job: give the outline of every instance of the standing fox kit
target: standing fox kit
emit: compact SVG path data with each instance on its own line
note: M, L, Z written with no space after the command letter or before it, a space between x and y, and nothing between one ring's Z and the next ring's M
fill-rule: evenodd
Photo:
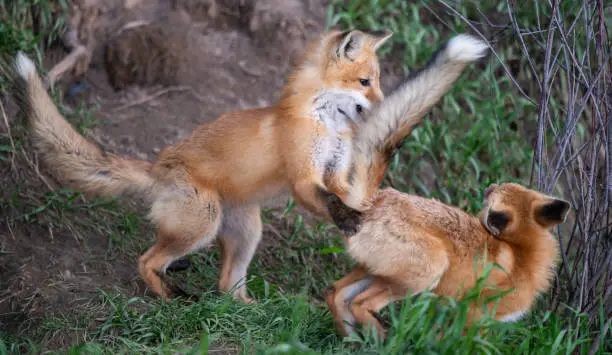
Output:
M323 181L323 174L340 172L345 163L328 170L322 163L331 159L339 142L350 141L355 126L371 105L383 99L379 83L379 64L375 51L391 36L390 32L364 32L355 30L346 32L334 31L326 33L311 43L302 62L291 75L280 100L274 107L229 112L210 122L203 123L188 137L162 151L155 163L138 160L106 153L80 135L61 115L46 91L33 62L20 52L16 59L15 96L28 117L32 140L43 161L56 171L61 180L83 192L96 196L114 196L133 191L145 196L151 205L150 217L157 226L157 241L139 260L139 270L143 279L156 294L168 298L172 290L160 277L173 261L210 244L215 238L219 238L222 250L222 267L219 283L220 290L232 291L235 297L249 301L243 284L233 288L246 276L247 268L261 238L260 202L289 190L297 200L315 214L326 216L327 211L318 192L327 189ZM325 99L339 100L336 104Z
M328 195L327 204L330 214L340 221L349 216L356 220L346 240L348 252L358 265L353 271L333 285L333 291L328 294L327 301L340 332L344 335L355 333L354 324L374 326L379 334L384 334L382 326L373 315L391 302L405 298L409 292L417 294L429 289L439 295L462 298L465 291L473 286L479 276L474 269L475 256L481 258L486 250L486 262L496 262L503 270L494 267L486 282L487 287L482 292L479 302L502 291L513 290L501 297L494 318L503 321L515 321L528 311L539 294L549 289L559 253L559 244L548 229L564 222L570 206L568 202L554 198L516 184L490 185L484 192L484 208L478 216L472 216L459 209L437 201L403 193L389 188L378 193L370 209L360 213L353 211L334 195ZM483 316L482 304L472 305L470 314L476 317ZM492 302L486 305L489 312L496 305Z

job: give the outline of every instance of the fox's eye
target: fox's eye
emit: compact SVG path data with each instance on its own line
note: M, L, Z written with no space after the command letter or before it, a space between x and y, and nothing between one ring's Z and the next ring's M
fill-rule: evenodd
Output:
M368 79L359 79L361 85L365 87L369 87L370 85L370 80Z

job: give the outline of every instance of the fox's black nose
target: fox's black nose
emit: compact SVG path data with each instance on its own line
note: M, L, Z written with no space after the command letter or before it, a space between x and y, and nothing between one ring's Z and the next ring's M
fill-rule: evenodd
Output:
M356 107L357 114L358 112L360 115L363 111L363 107L361 105L357 104Z

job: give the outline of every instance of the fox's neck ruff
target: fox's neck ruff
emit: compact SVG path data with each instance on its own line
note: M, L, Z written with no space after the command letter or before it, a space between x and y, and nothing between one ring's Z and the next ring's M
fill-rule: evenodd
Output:
M324 37L311 42L304 51L305 55L302 59L293 69L283 90L283 93L278 105L280 107L294 107L304 105L306 99L308 105L312 104L316 96L321 90L326 88L323 76L324 71L330 59L327 52L328 44Z
M545 291L549 286L551 281L554 277L555 266L560 254L559 243L551 233L547 231L538 231L522 230L516 233L518 238L520 232L520 243L508 243L514 251L517 259L517 267L523 270L524 273L530 275L533 282L533 286L540 292Z

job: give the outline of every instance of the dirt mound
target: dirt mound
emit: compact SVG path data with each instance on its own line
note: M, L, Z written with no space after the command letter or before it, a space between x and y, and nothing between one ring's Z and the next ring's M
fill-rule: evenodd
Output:
M123 15L124 19L113 26L117 29L110 34L110 38L104 47L105 55L105 67L114 88L121 89L133 84L146 85L171 85L183 82L197 74L190 69L198 70L204 57L210 55L211 49L203 46L199 41L204 37L213 33L238 31L249 43L253 52L277 64L284 65L291 63L300 56L307 41L322 27L312 19L313 15L303 3L297 0L229 1L225 2L207 1L175 0L164 12L151 10L151 2L129 5L138 11L133 15Z
M235 0L225 1L207 0L203 1L193 0L175 0L175 8L184 10L195 22L208 24L219 30L226 29L239 29L250 36L258 53L265 55L276 61L282 60L288 57L293 60L299 57L306 41L314 34L321 30L324 10L327 6L327 1L275 0Z
M124 29L113 35L106 45L105 52L105 66L110 83L115 89L119 90L135 84L142 86L148 86L156 84L167 85L174 85L180 82L180 72L184 65L183 60L188 56L187 35L190 27L185 23L170 16L159 21Z

